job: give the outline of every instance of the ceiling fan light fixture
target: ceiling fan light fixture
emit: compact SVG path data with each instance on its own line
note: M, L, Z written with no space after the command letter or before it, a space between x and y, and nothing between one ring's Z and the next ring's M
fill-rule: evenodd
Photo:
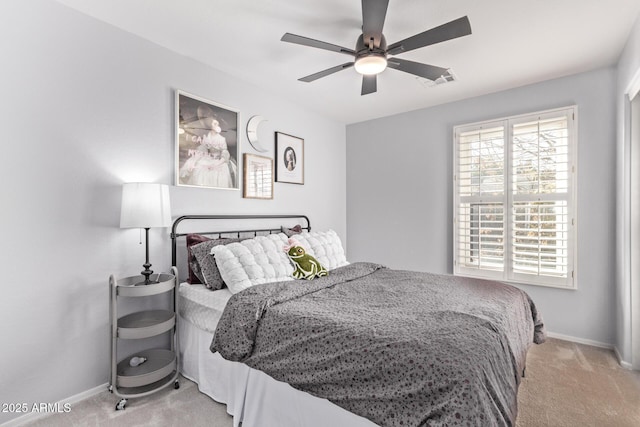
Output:
M387 65L387 60L384 55L373 54L373 55L362 56L356 60L354 66L356 71L361 74L368 75L376 75L380 73L386 69Z

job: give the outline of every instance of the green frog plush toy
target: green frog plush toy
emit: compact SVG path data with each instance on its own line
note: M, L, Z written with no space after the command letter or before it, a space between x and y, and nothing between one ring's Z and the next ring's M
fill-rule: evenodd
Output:
M311 280L316 277L320 277L328 275L328 271L312 256L306 253L305 249L294 239L291 238L287 240L289 244L284 247L284 249L294 266L293 277L297 279L304 279Z

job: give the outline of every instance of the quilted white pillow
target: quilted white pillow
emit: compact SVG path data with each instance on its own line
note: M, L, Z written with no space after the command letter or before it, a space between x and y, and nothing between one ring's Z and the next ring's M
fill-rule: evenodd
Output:
M331 270L349 264L346 259L345 253L339 237L336 232L332 230L318 232L318 231L305 232L291 236L296 240L305 248L307 252L318 260L327 270Z
M254 285L263 283L288 280L292 280L293 268L283 249L287 242L287 237L282 233L259 236L239 242L216 246L211 249L222 277L229 289L234 294Z

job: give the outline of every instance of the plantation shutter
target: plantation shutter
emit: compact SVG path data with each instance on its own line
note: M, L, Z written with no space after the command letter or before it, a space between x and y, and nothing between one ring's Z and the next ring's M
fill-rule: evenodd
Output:
M573 288L575 276L574 264L575 186L575 108L567 108L472 125L456 127L454 131L455 146L454 203L454 273L460 275Z
M504 143L504 127L498 123L460 133L458 156L459 165L458 184L459 203L457 209L459 227L458 242L459 247L458 262L467 269L474 269L478 275L482 271L504 271L504 238L505 234L504 219L505 172L504 163L505 150Z

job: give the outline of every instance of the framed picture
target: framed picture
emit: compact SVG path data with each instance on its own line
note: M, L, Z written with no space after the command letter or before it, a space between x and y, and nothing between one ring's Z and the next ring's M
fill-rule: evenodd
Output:
M176 95L176 126L175 157L176 185L209 188L239 190L239 170L238 166L239 152L239 143L238 132L239 114L238 110L177 90Z
M304 140L300 138L276 131L276 181L279 182L299 184L304 184Z
M273 160L267 157L245 153L243 159L244 180L243 193L243 198L268 199L273 199Z

